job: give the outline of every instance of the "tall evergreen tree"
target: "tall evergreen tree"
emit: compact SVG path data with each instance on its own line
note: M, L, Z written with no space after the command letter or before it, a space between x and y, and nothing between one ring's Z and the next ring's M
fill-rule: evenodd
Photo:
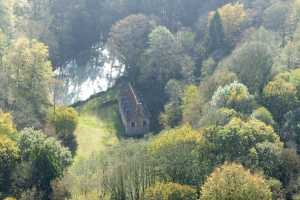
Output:
M226 46L224 29L221 17L218 11L216 11L210 21L209 26L207 38L207 45L208 53L211 53L219 49L224 49Z

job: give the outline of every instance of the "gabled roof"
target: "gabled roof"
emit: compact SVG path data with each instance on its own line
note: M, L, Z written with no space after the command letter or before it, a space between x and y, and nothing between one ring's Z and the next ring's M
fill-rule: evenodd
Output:
M142 101L134 89L131 84L128 84L121 92L119 99L121 107L122 110L126 118L127 122L128 122L132 119L137 118L135 117L145 118L149 118L150 114L149 113L145 107Z

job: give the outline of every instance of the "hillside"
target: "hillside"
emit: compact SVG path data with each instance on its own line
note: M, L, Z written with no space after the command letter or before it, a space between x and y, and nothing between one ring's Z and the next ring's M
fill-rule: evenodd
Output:
M118 111L117 98L119 87L117 86L112 88L105 92L100 93L92 97L87 101L78 103L75 107L79 113L79 123L78 127L76 131L76 135L78 143L78 148L77 157L87 157L94 152L98 152L106 145L110 145L116 143L118 140L118 138L122 131L122 126L119 115Z
M300 200L300 0L134 0L0 0L0 200L185 200ZM89 99L70 105L74 101L85 99L93 94ZM147 133L143 138L135 137L139 133ZM122 110L119 115L119 104Z

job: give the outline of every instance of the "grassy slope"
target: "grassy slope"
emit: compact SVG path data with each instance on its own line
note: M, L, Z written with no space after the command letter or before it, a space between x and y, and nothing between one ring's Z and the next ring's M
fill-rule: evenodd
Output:
M79 125L76 131L78 146L77 158L86 158L94 152L98 152L106 146L104 145L110 145L118 142L118 134L122 131L120 118L118 112L118 107L116 99L118 92L118 88L116 87L107 91L77 107L80 114Z
M80 115L78 129L77 127L76 133L78 145L77 154L73 164L66 173L63 181L67 184L72 196L72 200L93 200L99 199L97 191L86 193L86 189L90 189L90 183L85 181L89 180L90 170L89 161L92 155L98 153L109 145L113 145L119 141L118 135L122 132L122 126L118 111L118 107L116 99L119 91L118 87L109 90L94 97L87 101L79 103L75 107L78 111Z

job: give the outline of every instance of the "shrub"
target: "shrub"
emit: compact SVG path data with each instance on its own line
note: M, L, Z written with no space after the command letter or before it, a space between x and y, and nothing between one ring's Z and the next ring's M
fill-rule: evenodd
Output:
M174 183L158 183L153 186L146 189L146 190L144 198L146 200L196 200L197 198L197 194L195 189L194 189L189 186L182 185Z
M272 193L269 186L266 182L263 177L253 174L252 174L242 166L238 164L226 164L214 170L213 172L202 187L202 195L201 200L222 200L226 199L243 200L255 200L253 199L262 200L272 200Z

